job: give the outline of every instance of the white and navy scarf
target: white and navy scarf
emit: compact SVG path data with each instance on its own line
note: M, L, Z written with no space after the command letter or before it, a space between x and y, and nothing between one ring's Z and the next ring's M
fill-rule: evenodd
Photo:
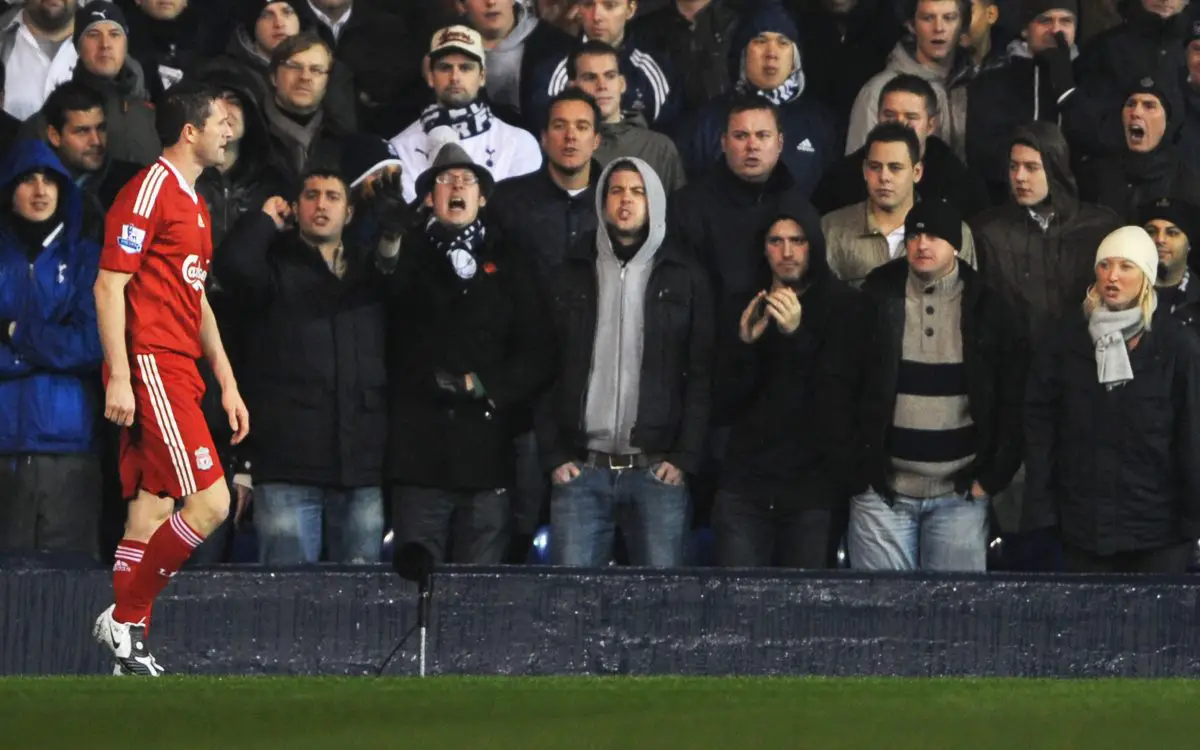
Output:
M427 107L420 116L423 130L427 135L436 127L445 126L453 128L461 140L469 139L488 131L492 123L492 114L487 104L477 100L466 107L453 109L435 103Z
M428 237L436 249L444 253L459 279L468 280L475 276L477 269L476 253L486 238L486 230L481 219L477 218L473 223L461 229L450 229L433 219L427 229Z
M744 50L742 55L739 80L736 85L736 89L739 94L752 93L767 99L776 106L781 106L796 99L803 93L806 81L798 45L793 44L794 54L794 69L787 79L777 88L770 90L759 89L749 82L746 76L745 69L746 54Z

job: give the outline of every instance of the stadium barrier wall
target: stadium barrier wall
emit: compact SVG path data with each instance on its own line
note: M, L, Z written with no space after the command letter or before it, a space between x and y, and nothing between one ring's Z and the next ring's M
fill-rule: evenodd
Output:
M663 572L636 570L569 571L545 567L480 569L446 567L433 577L429 667L430 674L515 675L720 675L1146 677L1200 677L1200 582L1191 577L1118 577L967 575L877 575L695 570ZM416 588L383 568L276 571L224 568L179 573L156 609L152 632L156 655L173 672L197 674L373 675L416 618ZM112 599L107 571L2 568L0 576L0 674L103 674L112 667L89 635L93 619ZM387 667L386 675L410 675L416 672L415 636Z

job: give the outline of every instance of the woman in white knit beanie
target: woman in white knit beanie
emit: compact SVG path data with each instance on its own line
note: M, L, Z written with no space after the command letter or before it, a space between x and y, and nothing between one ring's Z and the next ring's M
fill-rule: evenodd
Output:
M1024 529L1054 529L1062 543L1067 569L1076 572L1185 572L1200 534L1200 339L1165 310L1158 312L1155 289L1159 260L1154 242L1141 227L1125 226L1104 238L1096 253L1095 278L1080 312L1071 312L1035 356L1025 394L1026 490L1022 511Z

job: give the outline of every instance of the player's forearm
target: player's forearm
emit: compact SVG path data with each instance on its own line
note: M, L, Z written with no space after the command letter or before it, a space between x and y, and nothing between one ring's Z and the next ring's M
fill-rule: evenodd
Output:
M222 342L219 329L211 308L205 296L202 301L202 318L200 332L201 345L205 356L212 368L214 376L223 392L236 390L237 386L232 367Z
M126 342L126 320L125 287L129 276L101 271L94 286L99 337L109 371L110 377L128 379L131 374Z

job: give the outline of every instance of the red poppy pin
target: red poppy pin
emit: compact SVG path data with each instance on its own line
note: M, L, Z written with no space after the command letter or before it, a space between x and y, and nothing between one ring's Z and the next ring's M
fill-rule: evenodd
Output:
M490 261L483 264L483 272L490 275L496 273L497 267L495 263Z

